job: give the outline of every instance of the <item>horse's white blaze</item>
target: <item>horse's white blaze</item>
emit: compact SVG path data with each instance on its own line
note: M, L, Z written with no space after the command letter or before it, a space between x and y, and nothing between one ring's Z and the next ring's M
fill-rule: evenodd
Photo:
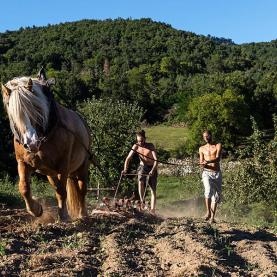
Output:
M29 150L34 151L38 150L39 144L39 139L35 129L34 129L29 120L27 120L26 125L26 131L23 135L23 142L24 146L28 148Z

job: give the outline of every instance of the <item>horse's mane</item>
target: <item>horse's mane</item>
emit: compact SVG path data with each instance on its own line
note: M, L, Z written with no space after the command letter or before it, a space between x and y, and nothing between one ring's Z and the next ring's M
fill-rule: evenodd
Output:
M16 78L8 82L6 85L12 92L8 101L7 110L10 120L20 133L23 134L26 130L26 125L31 123L34 128L38 125L45 131L47 129L47 125L49 117L49 104L47 98L44 94L41 88L41 84L36 79L32 79L32 91L28 91L28 81L31 79L28 77L19 77L21 78Z

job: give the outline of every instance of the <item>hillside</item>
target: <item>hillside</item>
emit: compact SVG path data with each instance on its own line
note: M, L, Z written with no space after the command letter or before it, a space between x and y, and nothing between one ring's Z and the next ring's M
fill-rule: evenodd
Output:
M254 90L259 94L259 100L262 101L260 93L267 93L267 98L271 92L270 84L274 85L276 81L275 75L267 75L276 71L276 42L236 45L231 40L200 36L190 32L177 30L166 24L152 21L151 19L131 20L118 19L101 21L93 20L87 20L44 27L22 28L19 31L0 33L0 78L3 83L16 76L29 75L35 75L42 64L47 68L49 76L57 79L55 90L70 106L75 107L77 101L82 101L93 96L100 97L110 97L132 102L137 101L145 110L145 118L151 122L163 119L173 104L178 104L181 100L180 107L184 109L181 98L194 97L214 91L219 92L217 85L223 91L227 88L232 88L246 97L248 102L255 95ZM269 82L265 88L264 81ZM248 103L256 109L260 108ZM181 116L185 110L180 112ZM261 107L258 112L262 112Z
M85 221L64 224L58 223L50 223L41 225L41 221L31 222L25 211L4 209L2 207L0 219L0 272L1 276L119 276L273 276L277 273L276 258L277 252L276 243L277 239L272 230L260 230L223 222L213 225L207 223L200 219L192 218L155 218L149 215L138 215L133 218L99 218L91 216Z
M199 146L199 133L205 128L210 128L214 134L228 149L238 144L237 137L249 135L251 126L249 118L253 117L264 130L273 128L272 114L277 113L277 54L276 41L265 43L257 43L237 45L228 39L197 35L193 33L174 29L170 25L146 19L134 20L121 18L114 20L86 20L43 27L22 28L17 31L0 33L0 80L4 83L17 76L35 76L42 65L46 68L48 76L56 78L56 84L52 89L57 101L75 110L88 99L101 98L124 101L130 103L137 103L144 111L141 120L151 124L156 124L160 122L181 123L188 127L188 143L190 152ZM0 161L1 170L14 175L12 157L11 132L1 103L0 108L0 123L2 135L0 139L0 149L4 153Z

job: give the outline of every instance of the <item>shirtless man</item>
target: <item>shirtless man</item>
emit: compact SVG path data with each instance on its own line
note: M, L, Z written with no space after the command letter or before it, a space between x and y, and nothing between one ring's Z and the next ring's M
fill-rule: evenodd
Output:
M212 135L210 131L206 130L203 134L203 139L207 143L199 148L199 157L200 155L199 164L203 167L202 180L204 185L205 193L205 203L207 211L205 216L205 220L210 220L211 224L215 222L214 218L217 206L220 200L221 195L222 175L220 169L220 163L222 147L221 143L215 144L212 141Z
M156 196L157 174L157 156L155 148L153 144L146 142L145 132L146 131L142 130L136 134L137 143L133 145L132 149L129 153L125 161L124 165L124 169L121 174L126 174L127 172L129 163L136 152L139 156L140 164L138 168L138 188L139 192L140 200L143 206L145 192L145 188L147 180L147 176L144 175L149 175L149 184L151 191L151 212L155 214L156 200Z

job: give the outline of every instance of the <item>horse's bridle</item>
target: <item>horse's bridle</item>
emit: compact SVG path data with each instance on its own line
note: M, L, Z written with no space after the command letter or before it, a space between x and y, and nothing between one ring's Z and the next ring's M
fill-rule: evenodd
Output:
M24 146L24 142L22 137L18 131L18 130L12 119L10 117L10 126L14 136L17 143L21 144L28 152L32 153L37 153L40 149L41 145L46 141L48 136L51 131L57 124L53 125L55 126L50 127L49 123L45 132L37 131L38 135L38 150L35 151L37 152L34 152L30 150ZM57 115L56 108L54 98L52 93L50 90L50 86L53 82L50 78L50 81L39 80L40 85L42 86L42 90L47 99L49 103L50 110L49 111L49 115L54 113L55 118ZM5 102L6 110L9 105L9 97ZM29 90L31 89L28 88L29 91L33 92L33 89ZM39 130L38 126L34 129ZM12 89L10 95L14 92L13 91Z

